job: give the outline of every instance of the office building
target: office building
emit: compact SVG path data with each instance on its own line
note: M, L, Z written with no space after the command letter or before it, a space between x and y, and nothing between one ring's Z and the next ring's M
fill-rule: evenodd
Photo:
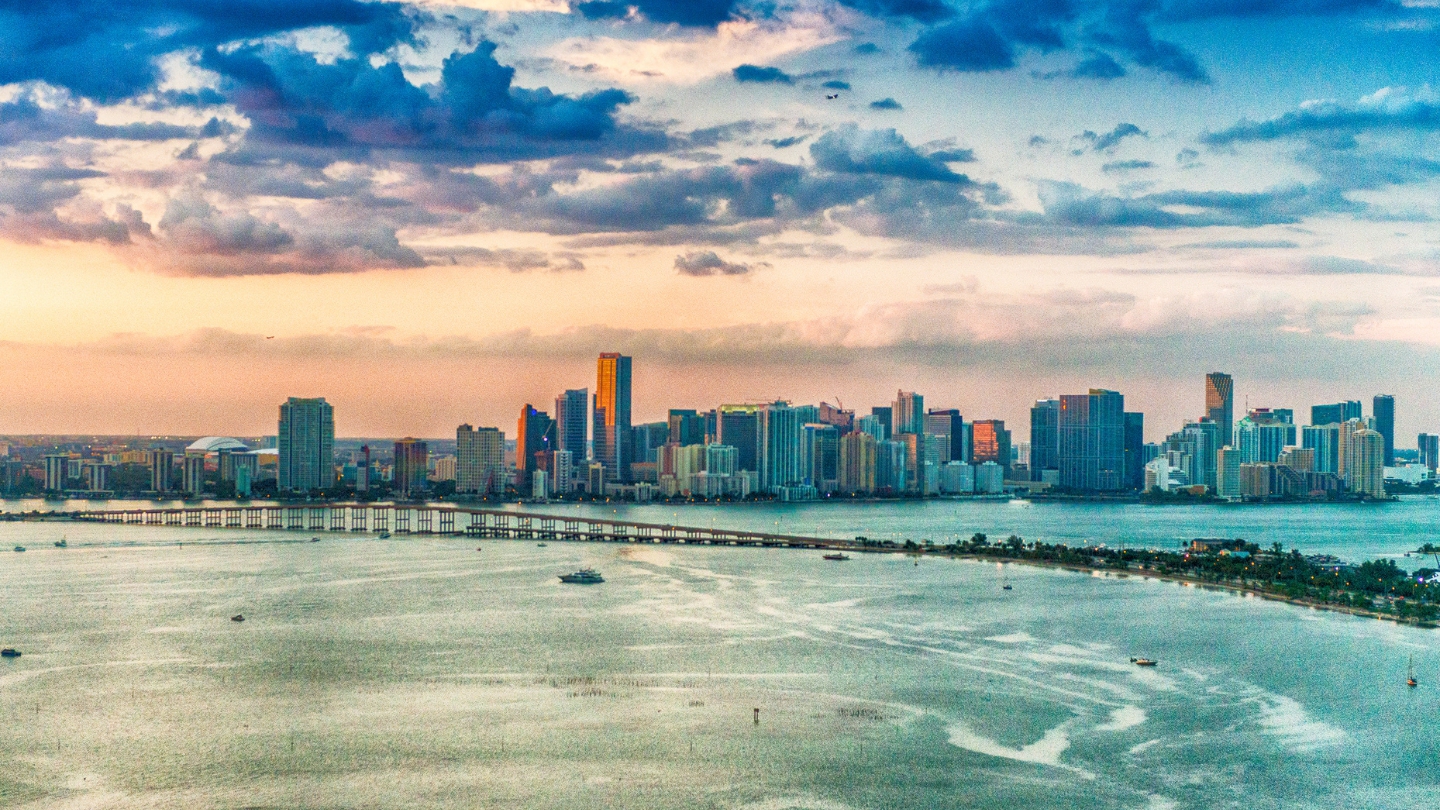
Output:
M68 479L68 466L69 458L68 454L51 454L44 456L45 490L55 492L66 490Z
M696 445L702 445L706 443L706 418L693 409L670 409L668 416L668 429L667 442L683 446Z
M188 454L183 457L182 468L182 490L188 497L199 497L205 490L205 455Z
M1124 488L1140 491L1144 489L1144 467L1147 460L1145 456L1144 427L1144 414L1140 412L1124 412Z
M913 392L897 391L897 396L892 405L891 413L892 421L891 436L904 433L921 434L924 430L924 415L923 396Z
M530 490L530 474L535 468L535 461L537 454L552 451L555 447L555 423L546 412L538 410L527 402L522 408L517 424L515 457L516 479L516 487L523 492Z
M1340 474L1340 427L1336 424L1304 426L1301 431L1302 447L1313 451L1313 471L1319 473Z
M1221 447L1216 454L1217 480L1216 494L1223 498L1239 498L1242 494L1242 489L1240 477L1240 454L1237 448L1229 447Z
M746 404L724 405L717 409L718 443L736 448L736 471L759 472L759 443L760 439L759 426L759 412L763 406Z
M669 442L669 421L640 423L631 427L630 442L628 446L628 456L633 471L640 464L655 464L658 450ZM635 478L637 482L642 479Z
M1418 462L1426 467L1434 474L1440 466L1440 434L1420 433L1417 438Z
M629 480L630 452L628 446L631 436L631 358L617 353L602 353L597 360L597 387L593 407L593 431L594 459L604 465L606 482L623 482Z
M839 456L838 487L840 491L851 494L870 494L876 490L876 452L877 442L872 434L858 431L841 436L839 442Z
M1219 372L1211 372L1205 376L1205 416L1219 427L1219 447L1233 446L1234 406L1233 380L1230 374Z
M801 453L802 414L786 402L778 401L761 408L758 412L760 445L759 470L760 476L759 487L762 492L777 492L782 487L803 486L803 479Z
M555 449L569 452L573 463L577 465L587 457L587 442L589 395L588 388L566 390L555 402L555 424L556 428Z
M333 407L322 398L307 399L291 397L280 408L278 424L278 447L279 453L278 486L281 492L306 492L331 488L335 481L334 458L334 424Z
M943 439L943 453L935 459L937 463L942 464L952 461L965 461L963 442L965 434L963 417L958 409L930 409L925 415L924 432Z
M969 462L974 466L978 466L988 461L992 461L1001 466L1007 475L1011 465L1011 435L1003 420L978 420L970 424L972 440Z
M876 443L875 484L875 491L892 494L901 494L907 491L908 483L906 472L906 448L904 443L891 440Z
M840 432L837 427L823 423L810 423L802 426L801 439L802 480L815 487L821 493L834 492L838 485L839 467L839 446Z
M1359 419L1363 417L1360 401L1344 401L1338 403L1312 406L1310 424L1316 425L1339 424L1352 419Z
M885 441L888 434L888 426L882 425L880 416L872 414L856 418L855 423L855 430L870 435L876 442Z
M822 401L818 408L818 422L835 426L842 435L851 432L854 428L855 414L854 410L846 410L839 406L833 406Z
M468 423L457 427L456 489L457 493L487 495L504 493L506 485L505 452L505 440L503 431L493 427L472 428Z
M1093 388L1086 395L1063 395L1060 400L1059 427L1059 480L1061 488L1078 491L1119 491L1125 487L1125 425L1124 398L1119 392Z
M151 490L157 493L166 493L171 491L173 470L173 452L163 448L154 448L149 452L151 476Z
M368 444L360 447L355 459L356 469L355 488L356 493L365 493L369 491L372 475L371 451Z
M1277 462L1281 451L1286 447L1296 444L1296 427L1288 409L1257 408L1250 411L1247 416L1237 423L1235 440L1244 464Z
M1029 461L1030 477L1031 481L1041 481L1045 470L1058 470L1058 438L1060 401L1056 399L1043 399L1035 402L1031 409L1030 426L1030 456Z
M1345 480L1347 488L1351 493L1374 498L1384 498L1386 495L1384 487L1384 438L1379 432L1363 428L1350 433L1345 454L1346 468Z
M1381 434L1384 440L1384 466L1395 466L1394 396L1381 394L1373 398L1372 408L1373 430Z
M392 471L392 490L398 498L412 498L417 497L428 491L428 446L426 442L412 437L406 437L394 443L394 459Z
M876 441L885 441L892 438L893 416L893 408L888 406L877 406L871 408L871 415L878 419L884 435Z
M1281 452L1277 463L1299 472L1308 473L1315 472L1315 452L1313 448L1295 447L1289 447Z

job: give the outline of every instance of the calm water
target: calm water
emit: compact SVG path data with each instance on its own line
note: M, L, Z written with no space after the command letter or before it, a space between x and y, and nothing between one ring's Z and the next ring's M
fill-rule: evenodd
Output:
M25 652L0 664L0 807L195 807L872 808L1420 807L1439 803L1440 634L1162 583L974 563L866 555L838 565L801 551L485 541L332 536L312 544L282 532L0 523L0 549L22 542L30 551L0 555L0 643ZM1438 503L1420 500L1374 509L1194 509L1127 506L970 504L621 510L633 519L758 527L779 520L786 531L941 539L975 532L1160 544L1199 535L1230 535L1359 557L1401 552L1427 533ZM600 587L561 586L554 576L588 563L608 578ZM1401 683L1412 655L1423 686L1411 691ZM1130 666L1132 654L1160 658L1155 671Z

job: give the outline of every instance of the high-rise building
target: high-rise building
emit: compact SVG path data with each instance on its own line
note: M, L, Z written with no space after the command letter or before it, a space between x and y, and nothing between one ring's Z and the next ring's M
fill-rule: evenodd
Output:
M597 389L594 400L593 417L594 426L593 433L594 459L604 465L606 481L629 481L629 465L631 461L628 445L631 435L631 358L617 353L601 353L597 362Z
M815 487L821 493L834 491L838 486L839 446L840 432L837 427L823 423L810 423L802 426L801 436L802 480Z
M630 441L628 445L627 455L630 465L651 463L656 463L658 450L669 442L669 423L665 421L633 425L630 432Z
M1395 453L1394 412L1394 396L1383 394L1373 397L1372 410L1373 428L1376 432L1380 433L1384 440L1384 466L1394 466Z
M1315 473L1315 452L1313 448L1297 447L1289 447L1282 451L1278 460L1278 464L1303 473Z
M702 445L706 443L706 418L693 409L670 409L668 416L668 442L682 446L697 445Z
M1313 471L1319 473L1340 474L1340 430L1337 424L1305 426L1302 430L1302 447L1313 450Z
M149 453L151 476L151 490L157 493L165 493L171 490L173 463L173 452L167 449L157 447L152 449Z
M587 439L589 396L588 388L566 390L561 396L556 398L555 408L556 438L556 449L568 451L571 455L572 463L577 468L587 456Z
M205 484L205 458L203 454L186 454L183 459L182 468L182 488L186 495L196 498L204 492Z
M49 454L44 457L45 483L45 490L53 492L61 491L67 488L69 454Z
M1422 433L1417 436L1417 446L1419 462L1425 466L1434 474L1440 466L1440 435L1434 434Z
M1143 412L1124 412L1124 488L1143 491L1145 487L1145 465L1144 416Z
M493 427L472 428L468 423L457 427L457 451L456 492L471 494L504 494L506 477L504 454L505 441L503 432Z
M357 493L365 493L369 491L371 476L371 452L368 444L360 447L356 459L356 472L355 489Z
M1361 401L1343 401L1338 403L1323 405L1314 405L1311 409L1311 425L1339 424L1349 420L1362 418Z
M876 487L876 439L869 433L858 431L841 436L839 443L839 475L838 488L843 492L853 494L866 494L873 493Z
M333 407L323 398L308 399L291 397L280 407L278 425L278 446L279 454L278 487L280 491L304 492L327 489L334 485L334 424Z
M1245 418L1237 422L1235 441L1241 453L1241 464L1277 463L1280 452L1286 447L1296 444L1296 428L1287 409L1256 408L1250 411Z
M930 409L925 416L924 432L943 438L943 458L937 458L936 463L943 464L952 460L959 461L965 458L962 445L964 434L964 421L959 409Z
M842 435L851 431L854 426L855 414L854 410L846 410L839 406L834 406L822 401L818 408L818 422L833 425L838 428Z
M881 418L873 414L859 417L855 420L855 431L865 433L869 435L877 442L886 440L886 436L888 432L888 428L881 423Z
M410 498L415 497L428 490L428 446L425 441L410 437L406 437L394 443L394 462L392 472L392 489L399 498Z
M1056 399L1043 399L1035 402L1031 409L1030 428L1030 464L1031 481L1042 481L1044 470L1058 470L1058 434L1060 402Z
M517 424L515 460L516 472L516 487L522 492L530 491L530 474L535 468L535 458L538 453L549 452L555 448L555 423L546 412L538 410L527 402L522 408Z
M904 493L908 487L906 472L906 448L903 442L888 440L876 444L875 483L876 491L898 494Z
M889 406L877 406L871 408L871 415L877 417L884 435L880 441L888 440L892 437L893 415L893 408Z
M735 475L740 468L737 465L737 450L732 446L715 443L711 443L705 447L705 470L712 475Z
M1344 480L1349 480L1349 459L1350 453L1353 448L1352 438L1355 433L1367 429L1363 420L1359 417L1355 417L1346 420L1338 425L1338 457L1337 474Z
M906 433L919 434L924 432L924 415L923 396L913 392L897 391L897 396L892 405L892 422L891 435Z
M803 484L801 453L801 413L784 401L777 401L761 408L758 412L760 491L777 492L781 487L798 486Z
M1062 488L1081 491L1117 491L1125 487L1125 423L1123 394L1102 389L1092 389L1086 395L1065 395L1061 397L1059 420L1059 481Z
M971 458L967 460L974 466L978 466L988 461L996 462L1007 475L1011 464L1011 432L1005 428L1004 420L977 420L970 424L972 435Z
M1363 428L1353 432L1349 437L1349 443L1345 453L1347 469L1345 477L1347 488L1353 493L1368 497L1381 498L1385 497L1384 480L1384 437L1376 431Z
M759 472L759 411L764 406L745 404L739 405L723 405L717 409L718 443L734 447L737 455L736 459L737 471Z
M1234 416L1233 378L1228 374L1220 372L1211 372L1205 376L1205 416L1219 427L1219 447L1234 446L1233 436Z
M1242 490L1240 475L1240 455L1239 450L1233 447L1222 447L1216 452L1217 482L1216 493L1223 498L1237 498L1241 496Z

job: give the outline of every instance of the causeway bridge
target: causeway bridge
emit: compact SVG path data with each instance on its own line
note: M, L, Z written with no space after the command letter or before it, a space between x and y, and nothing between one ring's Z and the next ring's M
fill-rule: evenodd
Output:
M824 549L860 549L860 544L854 541L718 528L646 523L567 515L465 507L374 503L326 503L236 504L170 508L128 508L33 514L36 519L67 519L80 522L229 529L254 529L317 532L391 533L397 535L440 535L494 538L602 542L691 544Z

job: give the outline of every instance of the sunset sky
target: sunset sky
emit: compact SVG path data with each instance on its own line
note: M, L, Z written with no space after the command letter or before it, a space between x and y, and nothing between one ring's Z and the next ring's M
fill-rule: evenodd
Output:
M800 2L480 0L402 4L348 0L0 0L0 433L89 432L253 435L273 432L277 404L287 396L327 396L342 436L451 435L458 421L513 428L524 401L547 407L564 387L593 387L597 351L634 355L636 421L658 418L667 408L780 398L869 409L905 387L974 418L1003 418L1023 432L1034 398L1104 386L1124 391L1154 441L1201 411L1204 372L1233 372L1239 406L1291 407L1395 393L1399 447L1440 426L1435 369L1440 368L1440 3L1351 0L804 0Z

